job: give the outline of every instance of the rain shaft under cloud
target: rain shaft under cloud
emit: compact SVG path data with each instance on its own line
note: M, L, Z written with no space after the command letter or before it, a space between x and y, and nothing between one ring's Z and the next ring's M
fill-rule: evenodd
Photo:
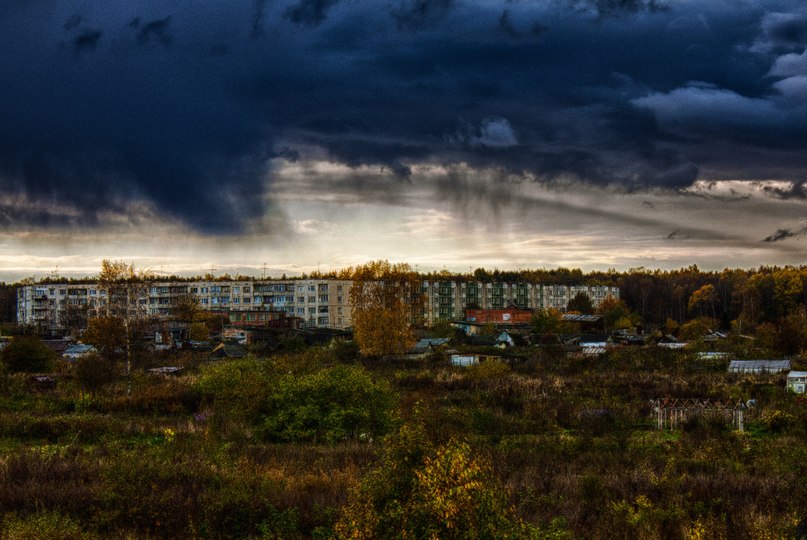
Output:
M415 166L426 164L493 168L546 184L576 182L625 191L685 189L699 178L803 181L807 157L807 10L797 1L534 1L405 0L354 2L331 0L201 2L14 2L0 6L0 185L4 195L0 207L9 228L101 227L108 212L124 216L148 205L155 216L200 232L234 234L252 229L269 210L274 158L289 160L325 159L352 167L381 165L405 181ZM36 212L19 212L19 206L31 204Z

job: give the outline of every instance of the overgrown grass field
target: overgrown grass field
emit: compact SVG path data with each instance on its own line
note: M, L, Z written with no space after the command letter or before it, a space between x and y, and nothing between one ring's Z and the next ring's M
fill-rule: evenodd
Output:
M650 348L624 349L596 359L526 352L519 363L453 367L439 354L422 361L361 360L343 349L319 348L272 358L191 362L179 377L135 374L130 382L121 378L88 394L68 371L50 388L37 388L22 374L1 374L0 389L0 538L567 538L789 538L807 513L807 399L786 392L783 375L744 376L725 373L725 366ZM747 412L744 432L734 431L729 424L709 418L690 420L674 431L658 431L649 401L661 397L756 399L756 408Z

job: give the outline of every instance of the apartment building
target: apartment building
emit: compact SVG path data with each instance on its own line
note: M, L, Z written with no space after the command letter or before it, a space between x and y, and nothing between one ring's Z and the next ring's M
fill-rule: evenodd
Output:
M198 300L201 308L207 311L247 310L264 311L269 310L282 311L291 316L302 318L308 327L347 328L351 326L349 302L350 281L342 280L307 280L216 281L158 281L150 283L138 294L137 306L142 314L157 317L170 315L173 307L183 296L193 296ZM87 318L104 312L108 302L107 293L96 283L57 283L22 286L17 290L17 321L19 325L33 326L45 333L79 329L86 325Z
M302 279L298 280L162 281L149 283L138 296L136 307L142 315L168 316L180 298L189 295L198 299L201 308L208 311L243 310L265 311L269 310L282 311L291 316L302 318L308 327L334 328L345 329L352 325L349 295L352 282L348 280L322 279ZM551 307L563 311L571 299L580 292L587 293L596 307L607 296L619 297L618 287L590 286L545 285L524 282L434 281L424 280L422 284L423 304L422 321L426 324L461 319L466 308L500 309L512 306L522 309L539 309ZM107 293L96 283L58 283L28 285L18 288L17 324L36 327L45 332L56 332L83 328L88 317L103 312L108 302Z
M454 320L462 318L465 308L486 309L500 309L512 306L522 309L537 309L554 308L564 312L570 300L581 292L587 294L596 308L609 295L619 299L619 288L607 286L565 285L544 285L525 282L511 283L502 282L454 281L423 281L423 293L425 297L423 318L429 324L443 320Z

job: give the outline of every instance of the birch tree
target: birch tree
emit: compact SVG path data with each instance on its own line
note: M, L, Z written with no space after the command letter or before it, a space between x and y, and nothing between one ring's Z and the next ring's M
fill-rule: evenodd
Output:
M106 293L106 305L101 308L107 317L117 317L122 321L125 335L125 350L126 354L125 371L127 378L131 376L133 335L134 328L147 319L148 306L147 302L149 286L154 279L153 273L146 270L136 270L133 264L127 264L122 261L111 261L104 259L99 276L99 288Z

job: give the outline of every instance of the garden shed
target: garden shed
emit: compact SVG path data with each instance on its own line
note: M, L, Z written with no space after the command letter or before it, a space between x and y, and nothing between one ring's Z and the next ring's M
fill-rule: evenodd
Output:
M807 371L790 371L787 376L787 388L796 393L803 394L807 388Z

